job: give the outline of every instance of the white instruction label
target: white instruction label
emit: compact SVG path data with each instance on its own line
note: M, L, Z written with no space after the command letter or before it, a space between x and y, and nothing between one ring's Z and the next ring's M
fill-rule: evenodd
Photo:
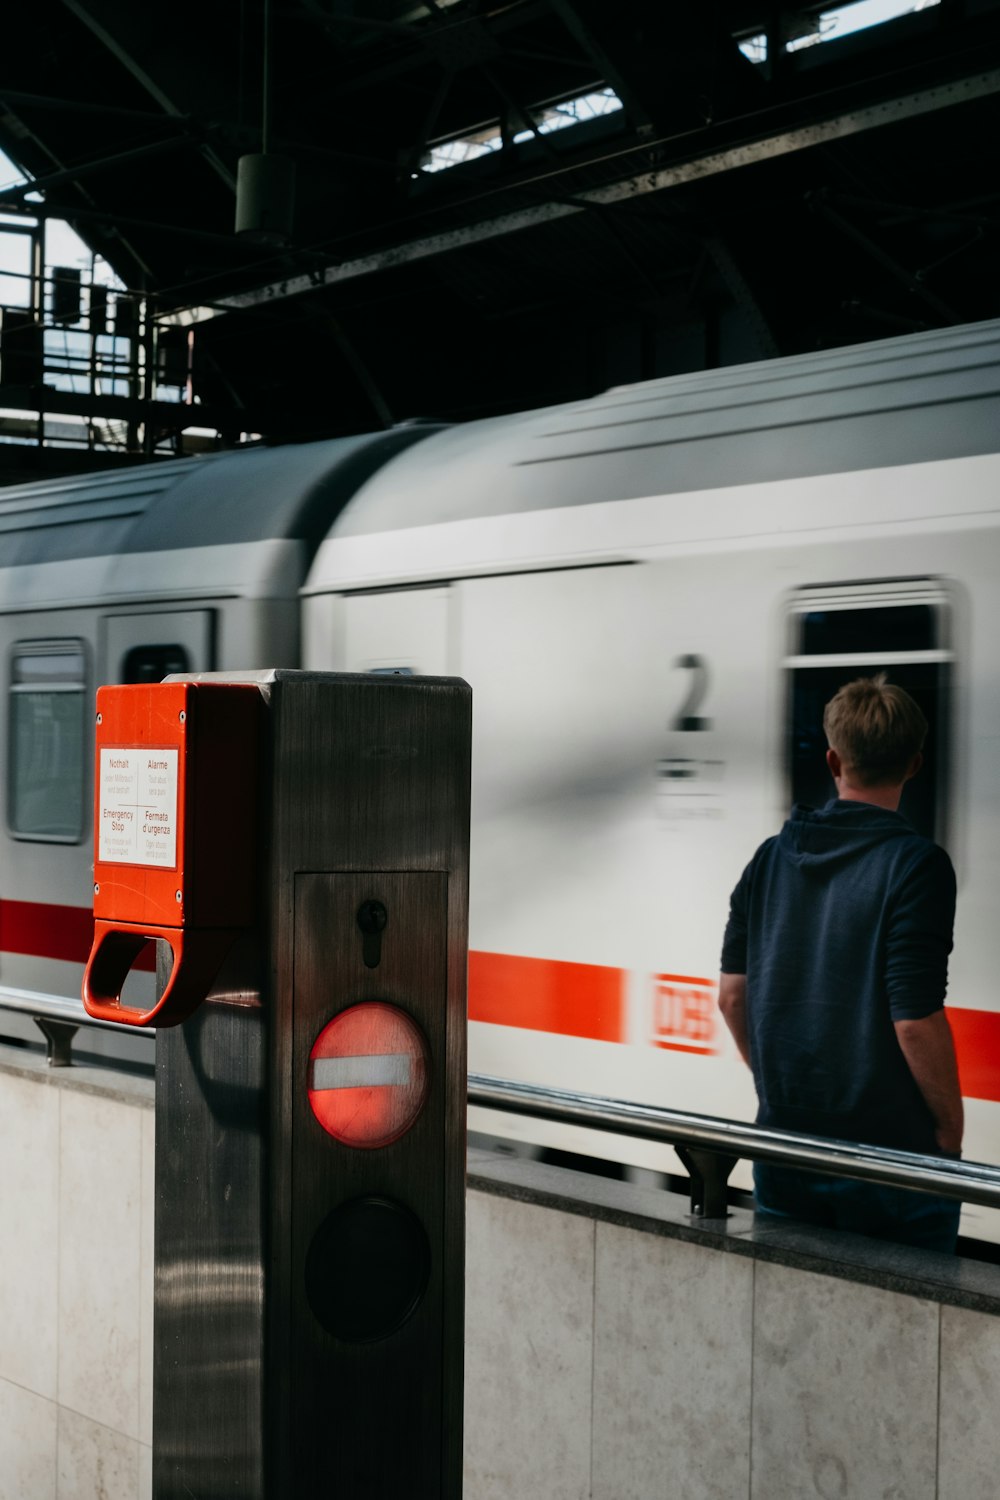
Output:
M136 864L175 869L177 861L178 748L104 748L100 751L99 809L100 813L98 859L103 862Z

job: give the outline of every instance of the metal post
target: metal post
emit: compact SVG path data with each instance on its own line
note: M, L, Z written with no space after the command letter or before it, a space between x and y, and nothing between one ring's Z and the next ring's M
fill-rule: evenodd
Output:
M35 1014L32 1018L46 1040L46 1060L49 1067L72 1066L72 1041L78 1029L77 1025Z
M260 921L234 948L206 1003L181 1025L157 1030L153 1494L156 1500L185 1500L192 1495L245 1500L308 1500L325 1493L372 1500L457 1500L461 1493L464 1243L465 997L470 737L470 690L452 679L361 677L279 671L257 678L266 705Z
M729 1214L728 1205L727 1186L729 1177L738 1160L736 1156L688 1147L677 1144L674 1149L688 1171L691 1183L690 1196L692 1216L707 1219L725 1219Z

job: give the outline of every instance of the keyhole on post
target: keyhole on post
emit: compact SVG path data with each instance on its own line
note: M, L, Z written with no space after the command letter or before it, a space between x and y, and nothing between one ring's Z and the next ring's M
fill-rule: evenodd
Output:
M363 962L370 969L378 966L381 956L382 934L387 924L388 914L384 904L376 900L365 900L357 911L357 923L363 935Z

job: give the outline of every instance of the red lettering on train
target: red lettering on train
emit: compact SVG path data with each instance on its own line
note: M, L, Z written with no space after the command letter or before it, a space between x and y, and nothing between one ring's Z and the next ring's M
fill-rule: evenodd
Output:
M716 1007L716 983L708 979L672 974L657 974L652 977L652 1026L650 1038L652 1045L663 1049L714 1055L718 1050L714 1043L717 1032Z

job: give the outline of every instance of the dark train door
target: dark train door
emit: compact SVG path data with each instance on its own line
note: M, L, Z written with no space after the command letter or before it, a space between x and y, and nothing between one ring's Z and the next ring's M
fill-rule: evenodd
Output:
M214 610L200 609L111 615L104 618L104 673L100 680L109 683L151 683L160 681L169 674L206 671L214 669Z

